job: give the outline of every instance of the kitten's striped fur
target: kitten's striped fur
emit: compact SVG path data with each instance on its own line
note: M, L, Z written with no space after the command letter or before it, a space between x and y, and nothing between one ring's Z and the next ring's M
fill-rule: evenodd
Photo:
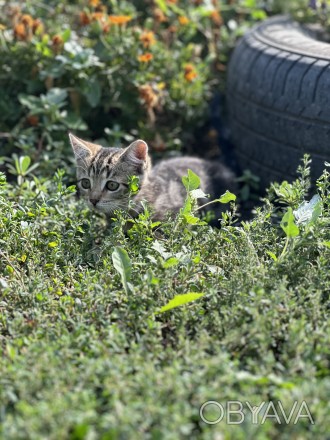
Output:
M143 140L137 140L125 149L115 148L104 148L98 145L87 142L70 134L70 140L76 158L77 168L77 180L80 193L87 202L90 208L95 208L111 217L116 209L128 210L129 198L129 187L128 183L129 177L134 175L140 178L140 190L134 198L133 214L137 215L142 209L141 201L146 200L153 210L153 218L159 220L164 219L168 213L177 214L184 203L186 192L182 182L182 176L187 174L189 168L200 177L202 190L207 194L211 194L211 199L217 197L227 190L235 190L234 175L221 163L190 157L183 157L164 160L152 168L147 145Z

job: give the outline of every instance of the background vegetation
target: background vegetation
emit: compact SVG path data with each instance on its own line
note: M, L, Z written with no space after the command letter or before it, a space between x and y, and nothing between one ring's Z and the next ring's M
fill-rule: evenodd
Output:
M129 2L123 1L80 0L72 2L30 1L22 3L6 2L0 28L0 54L2 62L0 73L0 138L2 155L9 155L14 151L27 154L35 161L41 162L41 171L54 172L59 166L73 169L68 158L71 154L66 131L71 130L82 136L115 146L127 143L138 135L147 140L154 153L159 156L176 149L193 150L197 129L203 126L210 116L208 109L211 96L215 91L224 90L224 79L228 54L237 39L251 23L266 16L256 1L171 1L159 0Z
M147 209L126 237L123 233L124 215L120 214L109 230L103 218L89 211L75 196L73 159L67 137L67 131L114 146L127 143L137 136L146 139L157 157L194 149L200 126L209 127L209 102L215 91L224 91L227 58L238 37L253 23L290 6L302 21L324 21L325 8L320 3L310 8L302 1L291 2L247 0L209 1L198 0L110 1L30 1L24 2L1 2L0 49L0 144L2 172L0 178L0 436L5 439L180 439L277 439L326 438L329 431L329 289L329 174L326 170L316 186L320 198L308 204L309 179L307 158L296 183L274 184L250 221L238 223L239 211L231 195L224 196L228 208L219 231L196 220L188 204L176 220L153 225ZM242 425L206 425L199 417L199 407L207 400L239 400L257 405L264 401L281 401L288 413L295 401L306 401L316 424L311 425L307 418L289 426L270 420L254 426L248 416ZM174 308L164 308L172 300L190 302ZM185 181L190 199L197 182L189 184ZM250 188L246 184L242 192L248 197Z

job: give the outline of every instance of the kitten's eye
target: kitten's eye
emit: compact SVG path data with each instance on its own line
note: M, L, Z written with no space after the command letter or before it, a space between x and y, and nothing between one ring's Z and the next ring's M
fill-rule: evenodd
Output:
M85 178L81 180L81 185L83 189L89 189L91 186L90 180Z
M120 185L119 184L119 183L112 181L108 181L106 184L106 188L111 191L114 191L118 189Z

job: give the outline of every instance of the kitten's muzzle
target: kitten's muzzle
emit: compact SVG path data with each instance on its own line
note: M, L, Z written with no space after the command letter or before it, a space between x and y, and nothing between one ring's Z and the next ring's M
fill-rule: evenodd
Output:
M89 199L92 205L96 206L96 205L99 201L101 199Z

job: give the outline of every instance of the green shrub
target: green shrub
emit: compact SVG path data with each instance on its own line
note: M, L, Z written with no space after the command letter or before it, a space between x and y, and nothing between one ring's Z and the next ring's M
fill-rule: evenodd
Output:
M306 163L300 178L292 184L274 185L253 220L237 225L233 206L223 215L222 230L215 230L204 224L190 225L186 210L173 222L153 226L146 210L126 237L121 230L126 220L122 214L109 231L102 218L87 210L73 195L74 187L65 188L63 172L57 172L54 179L39 179L32 176L31 165L26 158L17 158L13 170L20 182L9 184L0 176L0 321L1 329L0 362L0 416L2 439L62 438L79 439L173 438L210 439L326 438L329 428L329 356L330 338L328 320L330 282L328 263L330 255L329 174L326 170L317 185L320 198L301 205L307 196L309 175ZM199 407L207 400L219 401L238 400L259 406L262 401L281 401L287 413L295 401L306 402L316 424L306 419L287 425L270 419L256 425L251 423L207 425L199 417Z

